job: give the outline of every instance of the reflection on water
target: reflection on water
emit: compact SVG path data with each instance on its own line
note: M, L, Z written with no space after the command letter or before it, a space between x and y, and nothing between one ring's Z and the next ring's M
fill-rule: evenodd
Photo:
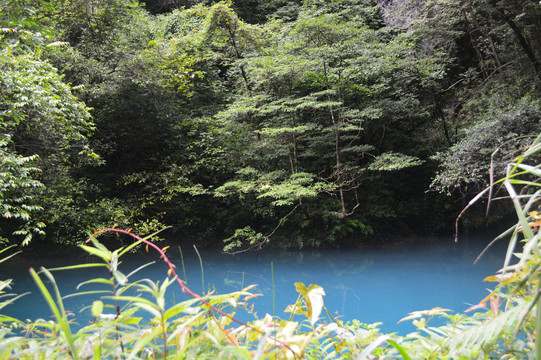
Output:
M465 239L456 244L449 238L444 241L409 244L398 246L385 245L357 250L272 252L242 254L235 256L224 255L218 252L201 252L204 270L204 279L196 255L184 250L184 264L188 286L195 292L201 293L211 290L221 293L237 291L248 285L258 284L251 292L264 294L254 300L258 318L273 312L273 297L277 316L290 317L282 311L297 299L294 282L320 285L326 290L325 305L330 312L344 320L357 319L364 323L383 322L383 331L404 333L414 330L410 323L396 323L411 311L428 309L438 306L461 312L485 297L492 284L481 282L484 278L494 273L503 263L504 246L493 248L474 266L473 262L488 241ZM21 319L50 318L50 311L28 274L28 266L0 264L1 278L14 278L13 293L33 292L2 310L4 314ZM77 291L77 284L96 276L109 277L104 269L82 270L60 271L54 273L63 295L68 295ZM75 297L66 299L66 307L75 313L79 323L84 324L89 321L89 306L95 298ZM167 272L166 266L159 261L138 273L137 278L149 278L155 281L162 280ZM126 274L145 263L159 258L146 255L132 255L124 260L120 267ZM171 303L188 298L177 288L167 296ZM253 316L241 311L236 315L243 320L249 320ZM171 255L178 269L183 269L179 256ZM90 286L84 286L80 290L95 290ZM274 269L274 287L271 269L272 261Z

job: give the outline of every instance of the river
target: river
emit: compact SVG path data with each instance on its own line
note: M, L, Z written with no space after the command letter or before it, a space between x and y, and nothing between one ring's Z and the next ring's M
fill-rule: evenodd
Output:
M287 319L290 315L283 312L287 305L294 303L297 297L294 282L321 285L325 290L324 304L330 313L344 320L357 319L364 323L384 322L381 327L384 332L398 332L402 334L415 330L410 321L397 323L410 312L440 307L462 312L485 297L494 284L483 282L484 277L494 274L503 264L505 244L490 249L480 262L474 265L474 260L489 241L478 239L463 239L457 244L449 238L430 241L388 243L352 250L265 251L232 256L222 254L218 251L201 251L203 269L193 248L183 249L184 266L178 253L170 252L180 277L186 276L186 281L191 290L200 294L210 289L222 294L239 290L244 286L252 284L258 285L252 292L264 294L252 300L258 317L263 317L267 312ZM1 279L14 278L13 293L33 292L0 311L6 315L21 319L50 318L50 311L30 276L27 268L62 266L73 263L71 259L45 259L32 264L0 264ZM120 269L126 274L140 265L153 260L158 261L138 274L136 278L149 278L155 281L161 280L166 276L167 268L157 255L143 252L139 254L131 254L123 259ZM79 283L92 277L106 276L105 271L87 270L54 271L55 278L63 295L74 293ZM89 321L88 307L96 297L76 297L65 300L66 308L74 312L80 325ZM170 304L188 297L174 286L167 297ZM253 316L239 311L238 317L247 321Z

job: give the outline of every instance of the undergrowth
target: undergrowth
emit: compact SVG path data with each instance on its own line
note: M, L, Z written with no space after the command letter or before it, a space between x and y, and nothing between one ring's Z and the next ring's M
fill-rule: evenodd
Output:
M383 334L376 324L364 324L357 320L344 322L325 314L324 289L317 285L295 284L299 295L297 301L285 310L290 313L288 319L267 315L244 322L235 319L237 309L249 306L250 299L256 296L250 286L230 294L208 294L201 296L191 291L178 276L165 251L150 241L151 237L141 238L124 230L104 229L92 236L81 248L98 259L95 263L85 264L57 269L29 270L54 316L53 320L22 321L0 314L0 359L254 359L497 359L536 359L541 357L541 342L536 336L541 330L541 312L538 306L541 291L539 284L541 261L540 237L541 215L539 200L541 194L540 135L523 153L508 164L506 176L498 181L491 180L491 186L470 203L488 194L490 200L507 199L514 204L518 219L517 224L498 237L509 241L509 246L502 270L487 279L498 283L495 289L465 314L450 314L449 310L438 308L411 313L401 321L412 321L417 330L407 335ZM81 291L75 295L95 296L95 300L87 310L94 320L78 330L74 329L51 270L65 270L105 268L110 276L85 281L79 288L92 284L101 286L101 290ZM169 268L161 281L146 279L132 281L133 277L144 265L129 274L124 274L119 267L120 259L134 247L143 243L156 251ZM121 232L135 238L132 245L111 251L98 241L99 234L105 232ZM192 298L166 307L166 292L174 286L179 286ZM0 284L0 310L22 296L7 293L12 280L2 280ZM436 327L429 325L435 317L446 319L445 325ZM5 248L0 254L12 252L13 248ZM508 194L496 196L499 190Z

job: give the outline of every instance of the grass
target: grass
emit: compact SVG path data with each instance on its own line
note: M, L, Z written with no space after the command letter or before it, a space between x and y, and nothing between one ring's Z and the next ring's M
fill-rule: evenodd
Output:
M417 330L405 336L382 333L376 324L364 324L359 321L343 322L332 317L320 317L326 311L323 301L324 289L316 285L295 284L299 294L296 302L288 307L289 319L277 318L273 305L273 314L243 322L233 316L239 308L248 306L254 295L250 286L229 294L196 294L177 275L175 267L166 255L166 248L160 248L147 237L142 238L121 229L102 229L80 247L97 258L98 262L62 268L67 271L77 268L107 267L109 277L91 279L83 284L99 284L103 290L79 293L97 297L90 308L94 321L78 330L73 330L51 271L42 268L39 273L31 269L31 275L55 318L48 322L24 322L0 315L0 359L251 359L423 359L541 359L541 340L535 335L541 332L540 287L541 250L540 243L541 212L539 208L541 167L538 163L541 146L541 135L519 156L509 163L505 178L491 182L491 188L484 192L492 195L506 190L505 198L514 204L518 223L499 237L510 241L502 270L487 279L498 283L494 291L471 308L474 313L450 315L447 310L438 308L412 313L402 320L413 322ZM153 249L169 267L161 282L148 279L132 281L134 273L123 274L119 260L134 247L141 244ZM116 232L134 238L133 245L110 251L98 241L98 236L105 232ZM177 285L192 299L167 306L165 302L169 289ZM18 299L7 293L11 281L5 280L0 285L0 309ZM432 327L430 323L433 318L445 318L445 325ZM522 250L518 257L513 256L519 242ZM14 251L11 247L0 252ZM151 320L143 321L143 314Z

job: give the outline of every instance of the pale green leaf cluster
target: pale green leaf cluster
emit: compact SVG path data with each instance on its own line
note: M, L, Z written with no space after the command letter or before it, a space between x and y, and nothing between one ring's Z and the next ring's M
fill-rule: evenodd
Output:
M249 226L240 229L236 229L234 233L231 237L224 239L224 243L226 244L223 249L224 252L229 252L235 249L239 249L245 246L252 248L260 248L269 241L269 238L260 233L254 230Z
M388 152L389 153L384 153L376 157L375 159L368 167L369 170L382 171L390 171L397 170L420 165L424 162L416 157L410 156L404 154Z
M272 199L271 206L304 207L303 198L315 199L326 208L322 213L344 218L352 215L360 205L359 195L363 190L364 170L398 170L422 164L418 157L392 152L383 152L365 139L390 116L389 102L401 112L407 112L401 105L403 94L393 88L393 83L439 78L444 68L434 59L416 59L417 36L404 32L391 37L385 29L373 29L354 15L360 2L347 1L333 4L305 5L296 21L285 23L279 20L271 21L260 27L266 35L252 48L244 48L235 64L242 71L245 82L245 91L233 97L233 101L216 115L227 131L240 139L242 150L238 155L242 162L242 168L232 180L226 182L215 191L218 196L237 196L245 200L250 192L254 199Z
M41 222L31 221L31 214L41 209L41 207L33 202L33 198L32 194L34 190L42 188L43 184L36 179L36 174L40 171L32 164L38 159L37 155L29 157L25 157L12 153L9 148L9 138L0 139L0 206L1 216L6 219L11 219L20 220L24 224L14 231L12 235L19 235L24 236L23 240L23 244L27 244L34 233L43 234L43 229L46 225ZM0 240L6 241L0 235Z
M242 177L240 179L228 182L216 189L215 196L226 196L233 193L237 193L243 196L250 193L255 193L258 199L267 198L272 200L271 205L278 206L290 205L300 199L314 197L323 192L333 191L335 185L322 181L318 181L314 174L304 173L296 173L288 176L283 172L277 171L269 173L261 173L253 168L245 168L237 172Z
M9 128L18 126L25 128L27 132L37 137L41 143L36 150L41 152L48 151L64 151L75 143L84 141L95 127L90 119L89 108L72 94L70 86L65 83L55 68L32 53L19 55L14 54L12 46L0 48L0 65L4 70L0 78L1 91L0 116L2 131L13 131Z
M47 178L54 177L61 178L60 174L75 163L93 164L99 158L89 147L88 138L95 128L90 118L90 109L73 95L72 88L49 62L42 59L40 44L36 37L22 37L0 45L0 66L3 70L0 74L0 160L1 164L0 179L0 204L2 217L11 221L1 229L0 238L4 239L6 229L15 227L10 233L23 237L22 244L27 245L35 234L44 235L45 223L38 215L43 206L41 197L44 193ZM32 41L32 46L22 46L20 41Z

